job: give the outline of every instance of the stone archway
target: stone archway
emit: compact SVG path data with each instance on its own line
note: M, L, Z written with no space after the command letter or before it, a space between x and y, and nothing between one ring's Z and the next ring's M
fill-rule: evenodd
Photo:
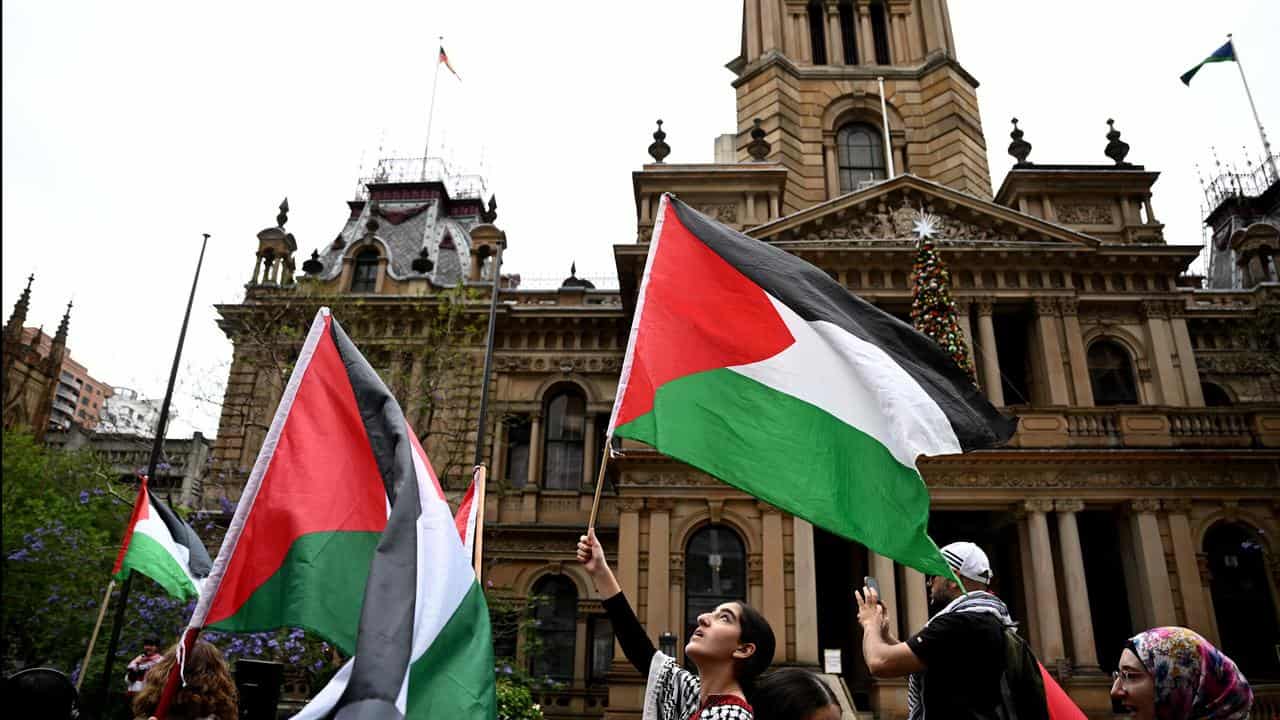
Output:
M1234 660L1251 681L1280 679L1280 620L1269 573L1269 557L1256 529L1243 523L1223 521L1214 525L1205 533L1204 550L1208 559L1210 586L1220 639L1220 648Z

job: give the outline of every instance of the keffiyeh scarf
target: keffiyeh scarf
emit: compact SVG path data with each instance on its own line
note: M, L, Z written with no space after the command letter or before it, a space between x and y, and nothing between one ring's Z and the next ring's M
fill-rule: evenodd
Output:
M930 620L949 613L962 612L985 613L995 615L1007 626L1017 626L1010 616L1006 606L997 596L985 591L972 591L957 598L936 614ZM922 701L925 678L925 672L910 674L908 682L908 720L925 720L925 711Z
M700 703L700 681L698 677L680 667L674 659L661 652L655 652L650 667L649 677L646 686L642 716L642 720L754 720L750 706L734 696L720 696L709 698L705 705Z
M1246 720L1254 698L1251 688L1232 660L1195 632L1181 627L1162 627L1145 631L1130 639L1129 645L1153 678L1155 690L1155 716L1160 720L1170 720L1188 718L1195 720Z

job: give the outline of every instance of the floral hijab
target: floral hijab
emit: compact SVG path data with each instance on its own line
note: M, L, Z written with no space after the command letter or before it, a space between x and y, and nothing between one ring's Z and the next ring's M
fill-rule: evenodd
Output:
M1251 688L1232 660L1195 632L1181 627L1162 627L1145 631L1130 639L1128 647L1133 650L1153 678L1155 690L1155 715L1160 720L1247 720L1253 700Z

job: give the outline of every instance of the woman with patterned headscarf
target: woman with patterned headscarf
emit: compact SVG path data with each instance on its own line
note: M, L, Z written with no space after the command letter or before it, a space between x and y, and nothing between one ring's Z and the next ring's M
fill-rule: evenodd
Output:
M1254 697L1250 686L1233 661L1197 633L1183 627L1162 627L1145 631L1130 639L1123 650L1111 690L1112 697L1142 720L1247 720Z

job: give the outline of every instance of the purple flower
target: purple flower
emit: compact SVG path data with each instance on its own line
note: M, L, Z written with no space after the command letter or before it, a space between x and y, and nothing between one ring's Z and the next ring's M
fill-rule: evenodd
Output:
M79 502L83 505L88 503L90 498L89 492L85 490L82 490L79 495Z
M11 553L7 558L8 560L17 561L26 561L29 555L27 549L23 548Z
M312 666L313 671L319 672L323 667L323 660L317 660Z
M220 508L224 513L229 514L234 513L235 505L225 497L220 497L218 500Z

